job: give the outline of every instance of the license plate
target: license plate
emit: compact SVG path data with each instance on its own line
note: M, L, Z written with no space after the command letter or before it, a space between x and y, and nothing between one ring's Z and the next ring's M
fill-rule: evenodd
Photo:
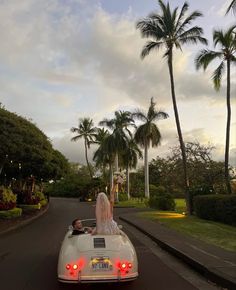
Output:
M111 262L107 259L96 259L94 260L96 261L92 260L92 265L91 263L92 269L92 270L97 271L110 271L112 270L112 266Z

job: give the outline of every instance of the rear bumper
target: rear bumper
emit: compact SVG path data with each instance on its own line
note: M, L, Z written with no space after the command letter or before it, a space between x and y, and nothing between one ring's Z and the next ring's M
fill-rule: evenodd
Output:
M115 276L113 278L103 277L82 276L81 275L80 279L66 279L58 277L58 281L64 283L71 283L75 284L82 283L109 283L125 282L132 281L138 278L138 273L133 273L130 275L125 277L121 277Z

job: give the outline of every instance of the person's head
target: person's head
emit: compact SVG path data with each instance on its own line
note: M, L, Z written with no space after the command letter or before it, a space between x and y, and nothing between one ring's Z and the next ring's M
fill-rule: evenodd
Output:
M80 219L76 219L74 220L73 220L72 224L73 228L77 230L81 230L83 227L82 223Z
M110 203L107 196L104 192L100 192L97 197L96 202L96 218L102 221L109 219L111 216L111 212Z

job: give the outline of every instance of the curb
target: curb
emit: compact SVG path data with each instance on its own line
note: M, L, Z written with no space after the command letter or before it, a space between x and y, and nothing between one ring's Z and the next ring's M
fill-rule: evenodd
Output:
M35 220L40 217L48 211L49 207L49 202L46 207L36 215L28 219L21 222L20 224L12 226L7 229L0 232L0 236L4 235L14 230L21 228L34 221Z
M165 250L176 257L180 259L206 278L211 281L222 287L232 290L236 289L236 283L233 281L222 276L214 271L214 269L207 268L207 266L205 266L193 259L189 256L170 245L155 237L145 230L124 217L120 216L119 219L129 224L147 236L151 239L163 249Z

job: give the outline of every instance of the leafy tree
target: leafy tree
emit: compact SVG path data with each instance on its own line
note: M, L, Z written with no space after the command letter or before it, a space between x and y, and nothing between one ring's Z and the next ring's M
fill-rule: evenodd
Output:
M131 113L127 111L115 111L115 118L111 119L107 119L105 118L98 124L101 126L106 126L110 129L112 130L111 136L109 142L110 146L109 146L112 150L114 149L113 153L115 153L115 171L118 171L119 166L118 161L118 157L120 152L126 148L127 142L127 137L126 132L131 137L131 133L128 127L133 126L134 126L134 122L132 118Z
M51 144L46 135L32 123L24 118L8 111L2 107L0 109L0 177L2 182L9 183L12 178L19 179L24 179L29 176L32 175L39 179L44 179L59 178L64 175L69 171L69 167L68 162L62 154L58 151L53 149Z
M72 138L71 137L71 141L77 141L82 138L84 139L85 155L86 160L87 164L90 174L91 180L92 178L92 172L88 159L88 154L87 152L90 147L90 144L93 143L93 140L96 135L96 129L93 124L93 120L89 118L80 118L78 127L73 127L71 128L71 132L76 133L78 134Z
M155 123L155 121L159 120L160 119L166 119L168 116L168 114L162 111L157 111L155 108L155 103L153 102L153 98L151 98L151 101L147 114L146 114L138 109L137 109L135 113L133 113L133 117L138 119L144 122L143 124L138 127L135 133L134 138L137 143L144 148L144 153L145 175L145 197L149 198L149 176L148 155L148 149L152 144L152 147L157 147L160 143L161 139L161 135L159 130Z
M178 7L173 10L170 9L169 2L165 5L163 1L159 0L159 5L161 10L161 14L152 13L146 18L138 21L137 28L140 29L142 37L147 38L151 38L142 49L141 56L143 59L152 51L158 51L159 49L164 47L166 49L163 57L167 59L169 71L171 87L171 92L174 111L177 129L182 155L183 168L184 172L185 189L187 208L188 213L191 214L189 190L189 179L188 179L185 148L179 117L177 104L176 100L173 67L173 48L182 49L180 45L191 43L195 44L199 42L207 45L207 40L201 36L203 31L201 27L196 26L189 28L189 26L193 20L203 15L199 11L195 11L186 16L189 6L185 1L179 13L178 12Z
M224 184L224 166L223 162L217 162L212 159L212 152L215 148L210 145L202 145L197 142L188 142L186 144L187 164L189 172L189 177L191 181L191 192L205 190L209 193L211 189L216 193L224 193L225 189ZM150 168L150 182L157 186L164 186L167 190L170 193L177 197L181 197L181 195L184 190L183 178L181 168L181 149L177 146L171 149L171 154L165 158L157 157L151 161L149 168Z
M224 72L226 62L227 78L226 100L227 104L227 116L226 133L225 156L225 181L229 195L231 192L230 180L229 171L229 156L230 134L231 112L230 95L231 78L230 80L231 73L231 63L236 65L236 35L235 31L236 25L231 27L225 32L221 30L213 30L213 39L215 48L218 44L220 46L220 50L216 51L205 49L200 51L195 60L197 70L202 67L205 71L208 66L213 60L220 59L221 61L219 65L214 72L212 76L214 86L217 91L220 89L222 76Z

